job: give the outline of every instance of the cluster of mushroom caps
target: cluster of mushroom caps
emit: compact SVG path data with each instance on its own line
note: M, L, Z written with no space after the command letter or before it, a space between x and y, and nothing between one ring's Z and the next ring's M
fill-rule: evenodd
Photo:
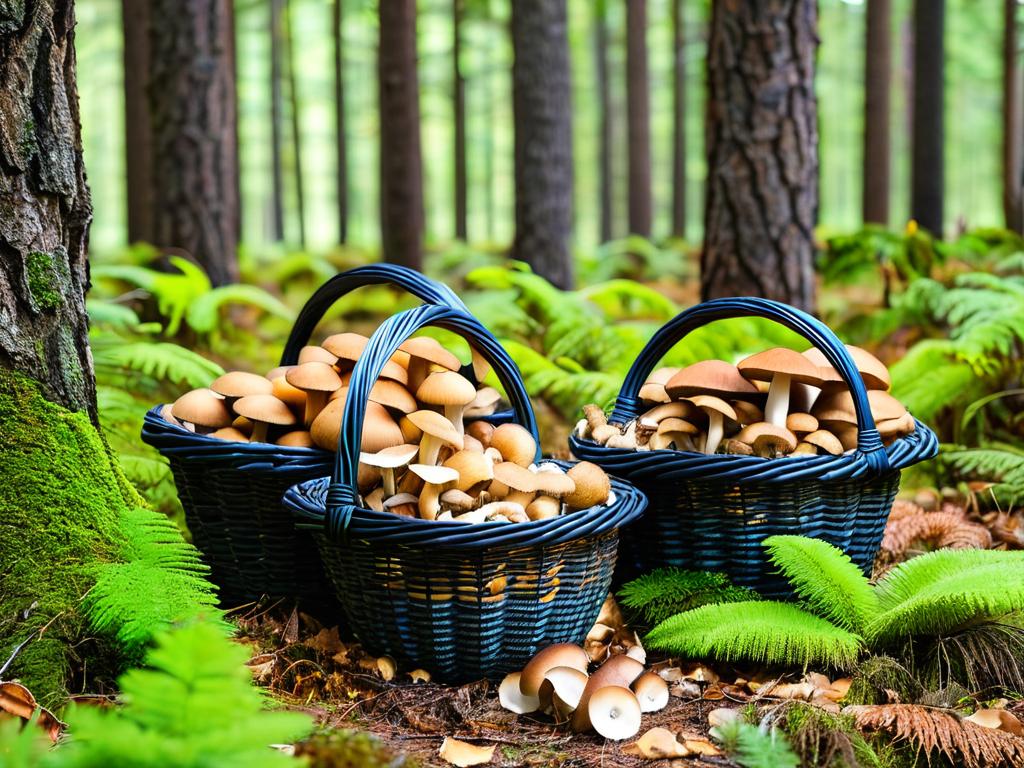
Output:
M643 661L627 653L610 656L589 676L590 655L582 648L569 642L547 646L536 654L521 671L508 674L499 685L499 701L504 708L518 714L541 712L552 715L558 723L567 723L577 732L594 731L612 741L634 737L640 730L642 714L662 710L668 703L670 694L667 682L656 673L645 669Z
M404 341L371 388L364 416L357 481L364 506L405 516L466 522L502 521L521 522L552 517L568 509L580 509L607 502L611 490L608 476L595 465L575 465L568 473L552 462L534 466L537 444L528 430L512 423L495 427L483 421L466 421L494 413L501 397L493 387L478 387L460 373L461 361L433 338L417 337ZM186 393L164 409L163 417L191 430L229 441L274 443L282 446L336 449L352 371L369 340L357 333L341 333L326 338L321 345L302 348L297 365L277 367L264 376L237 371L224 374L207 387ZM486 363L474 356L474 370L479 380L487 374Z
M662 368L655 371L639 391L639 398L650 408L635 420L620 426L609 424L602 409L594 404L584 407L585 418L576 425L576 435L610 447L637 451L671 449L712 454L719 453L749 455L771 458L793 454L838 455L857 447L858 429L852 394L839 373L816 347L801 353L785 348L773 348L748 357L735 365L719 360L702 361L684 368ZM915 431L915 421L904 406L888 392L892 382L884 363L860 347L846 345L866 386L871 411L885 445Z

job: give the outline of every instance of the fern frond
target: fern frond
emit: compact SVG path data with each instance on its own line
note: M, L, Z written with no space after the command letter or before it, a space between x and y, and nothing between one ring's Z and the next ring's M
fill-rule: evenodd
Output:
M94 364L99 374L138 373L157 379L183 384L192 387L205 386L216 377L223 374L223 369L217 364L183 347L172 343L131 342L118 344L104 345L94 348Z
M986 383L969 363L958 358L956 344L949 339L920 341L909 349L904 357L891 366L890 371L893 381L892 392L918 418L926 422L933 420L939 412L946 408L976 399L986 392Z
M957 476L965 479L989 481L995 483L991 491L1002 503L1015 506L1024 501L1024 453L1016 450L980 447L946 451L941 454L941 461Z
M679 309L673 302L661 293L643 284L631 280L615 279L583 288L578 291L579 296L597 306L606 317L618 320L624 319L649 318L664 322L677 314Z
M799 536L780 535L766 538L763 544L771 560L787 579L796 593L813 613L847 630L861 632L878 610L878 603L867 578L845 553L825 541Z
M676 568L660 568L647 573L624 585L619 593L621 604L640 613L649 625L659 624L675 614L709 604L717 604L756 600L758 596L749 589L734 586L724 574L684 570Z
M187 309L186 322L196 333L205 334L213 332L221 325L220 312L226 305L239 304L257 308L268 314L290 321L294 319L293 311L270 293L254 285L234 284L219 287L211 290L196 298Z
M122 331L132 331L138 329L141 324L139 317L133 310L125 305L99 299L91 298L86 301L87 313L89 317L91 327L103 326Z
M673 616L655 627L647 637L650 646L691 658L712 658L722 661L744 661L791 666L823 665L839 669L847 668L854 663L862 647L861 637L791 604L771 601L749 601L719 605L708 605Z
M800 761L790 746L784 734L777 729L753 725L737 719L726 723L713 729L712 735L721 743L723 749L733 761L744 768L800 768Z
M210 292L212 286L204 271L192 262L177 256L171 256L169 262L180 271L176 273L162 272L144 267L131 265L97 265L91 269L92 280L114 280L136 286L150 293L156 300L160 313L168 319L166 330L167 336L174 336L178 331L191 303Z

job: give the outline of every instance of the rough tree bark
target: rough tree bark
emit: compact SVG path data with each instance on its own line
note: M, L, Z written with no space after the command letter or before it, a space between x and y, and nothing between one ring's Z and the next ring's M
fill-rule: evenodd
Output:
M671 233L675 238L686 239L686 149L685 127L686 109L685 18L683 0L671 0L673 40L673 67L672 71L673 93L672 173L672 190Z
M716 0L713 6L708 53L707 151L708 173L705 213L705 242L702 257L702 294L704 298L738 295L760 296L780 300L804 309L814 309L813 232L818 207L818 157L817 108L814 87L817 13L815 0Z
M453 28L453 47L452 56L454 137L453 141L454 163L454 199L455 237L460 240L467 241L467 183L465 81L461 68L462 23L464 14L464 0L452 0Z
M1018 0L1004 0L1003 79L1003 204L1006 227L1020 233L1024 232L1024 195L1021 188L1024 183L1024 164L1022 160L1022 147L1024 124L1022 117L1022 81L1018 58L1017 9Z
M153 242L152 214L152 155L150 143L150 118L147 92L149 41L147 3L136 0L122 0L122 14L124 82L126 186L128 242Z
M0 366L22 373L45 386L47 398L70 409L88 411L95 422L95 389L84 295L89 283L86 250L91 208L82 159L75 68L73 3L69 0L40 1L32 3L0 3Z
M573 268L569 246L571 233L573 184L571 95L566 0L512 0L511 24L514 57L512 74L515 145L515 229L514 257L529 263L536 272L560 288L570 288L573 283Z
M596 63L596 86L598 93L599 173L599 235L602 243L612 239L613 206L612 147L612 112L608 52L607 7L606 0L596 0L594 15L594 43Z
M626 80L627 100L628 170L628 220L630 233L650 238L652 221L649 87L647 55L647 21L646 0L627 0L627 76Z
M944 210L944 34L945 0L915 0L913 16L914 31L913 54L912 143L911 172L911 215L921 227L941 238L943 232Z
M421 147L420 141L415 0L390 0L379 4L379 34L378 67L381 145L380 150L380 209L383 255L386 261L418 269L422 268L422 241L424 225Z
M344 59L344 47L343 0L334 0L333 8L334 64L334 92L336 137L336 180L337 204L338 242L344 244L348 238L348 181L347 138L345 110Z
M271 183L271 225L270 237L272 241L281 242L284 238L283 167L283 75L283 32L284 0L271 0L269 5L270 61L270 88L271 166L272 170Z
M154 195L154 236L156 245L185 252L204 268L215 286L238 280L237 249L239 222L238 162L232 0L151 0L150 81Z
M866 18L865 63L865 125L863 139L863 170L862 217L865 222L887 224L889 217L890 179L890 89L892 56L891 33L891 0L868 0Z

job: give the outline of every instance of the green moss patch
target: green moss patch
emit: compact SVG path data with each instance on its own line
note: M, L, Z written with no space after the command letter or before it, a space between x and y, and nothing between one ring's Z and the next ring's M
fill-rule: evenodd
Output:
M39 311L53 311L60 307L62 300L58 285L59 281L55 268L55 260L52 255L43 252L33 251L28 254L26 261L26 267L28 286L31 297Z

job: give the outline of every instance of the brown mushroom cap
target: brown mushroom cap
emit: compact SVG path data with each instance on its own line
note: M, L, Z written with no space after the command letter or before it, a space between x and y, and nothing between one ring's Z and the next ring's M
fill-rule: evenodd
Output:
M784 347L777 347L751 355L739 363L737 367L744 377L753 381L771 381L777 374L788 375L792 381L818 386L823 382L817 365L800 353Z
M354 363L362 355L369 340L366 336L357 333L348 332L330 335L320 345L335 357L337 363Z
M692 403L703 411L715 411L732 420L737 420L737 414L734 408L727 402L718 397L707 395L696 395L686 399Z
M453 446L458 450L463 450L463 437L443 415L434 411L419 410L411 413L406 416L412 424L424 433L440 440L446 444Z
M786 428L796 434L804 434L813 432L818 429L818 420L810 414L797 412L788 414L786 421Z
M676 367L662 367L652 372L638 393L641 399L649 402L666 403L671 400L665 388L665 386L668 382L680 369Z
M462 367L458 357L447 350L433 338L423 336L408 339L399 346L399 350L408 354L412 357L417 358L433 364L439 365L451 371L457 371Z
M534 462L537 452L537 445L530 431L518 424L506 423L497 427L491 435L489 446L497 449L503 458L525 468Z
M866 350L852 345L844 345L856 364L866 387L870 390L888 390L891 386L891 379L888 369L879 359Z
M480 442L484 449L489 447L491 438L495 429L493 425L485 421L476 421L469 424L466 429L466 433Z
M443 462L443 466L455 469L459 474L459 479L456 487L461 491L468 493L474 493L491 481L494 477L494 465L483 453L464 449L455 453Z
M695 405L688 400L681 400L662 404L650 409L641 416L641 420L646 420L659 422L667 418L680 418L692 421L696 418L703 417L703 412Z
M231 371L220 376L211 383L210 390L226 398L236 398L256 394L272 394L273 384L267 379L259 375L241 371Z
M375 453L387 447L399 445L405 442L401 430L384 407L376 403L367 401L360 450ZM329 402L313 421L309 431L316 445L326 450L336 451L345 404L345 398L340 398Z
M561 502L552 496L542 495L534 499L526 508L526 514L530 520L536 520L549 519L553 517L557 517L561 512Z
M563 499L570 509L584 509L605 503L608 499L611 491L610 479L601 467L589 462L579 462L570 468L566 474L575 482L575 490Z
M416 392L416 398L425 404L445 406L466 406L476 398L477 391L471 382L459 373L452 371L446 370L429 374L424 380Z
M199 388L186 393L179 397L171 407L171 414L180 421L187 422L199 426L216 429L230 426L234 417L223 399L208 388Z
M803 441L812 445L832 455L839 455L843 453L843 446L838 437L826 430L816 430L803 437Z
M561 499L573 493L576 487L575 481L566 473L559 471L540 471L535 474L536 490L544 495L553 497L557 499Z
M322 362L333 365L337 360L336 356L320 346L309 345L302 348L299 353L298 358L298 364L315 361Z
M369 400L376 402L388 408L407 414L417 410L418 406L416 400L401 383L392 380L380 379L374 383L369 394Z
M765 422L760 422L745 427L737 434L736 439L753 447L758 454L774 456L775 452L787 453L793 451L797 444L796 436L787 429Z
M271 393L276 397L295 409L301 410L305 408L306 400L306 393L302 390L288 383L284 374L276 377L271 381L272 385Z
M305 430L295 430L282 435L276 442L277 445L292 447L298 447L309 448L316 447L309 432Z
M585 672L588 668L589 660L584 650L580 647L571 643L558 643L546 647L537 653L527 664L523 669L520 679L520 692L526 696L537 696L545 675L550 670L556 667L568 667Z
M282 366L278 366L268 371L265 377L268 380L273 381L274 379L281 378L294 366L292 365L284 365Z
M210 436L219 439L232 442L241 442L245 443L249 442L249 438L245 433L234 427L223 427L209 434Z
M286 382L296 388L309 392L322 392L329 393L338 390L342 385L342 381L334 367L324 362L312 361L292 367L285 375Z
M629 687L644 671L644 665L640 662L623 654L612 656L606 661L591 675L580 699L579 704L573 715L572 722L573 731L582 732L588 730L591 724L588 706L590 700L596 692L603 688L611 686L624 686L636 702L635 696L629 691ZM636 709L639 715L639 703Z
M720 360L705 360L681 369L666 385L666 390L673 399L703 394L727 398L748 397L758 395L758 389L742 376L737 367Z
M507 495L509 491L505 489L513 491L536 492L536 475L528 469L506 460L493 466L493 481L491 487L491 491L500 497Z
M812 413L820 423L840 424L856 424L857 420L852 397L848 389L821 395L815 403Z
M241 398L235 402L234 409L236 413L252 421L281 426L289 426L295 424L297 420L294 414L284 402L271 395L250 395Z

